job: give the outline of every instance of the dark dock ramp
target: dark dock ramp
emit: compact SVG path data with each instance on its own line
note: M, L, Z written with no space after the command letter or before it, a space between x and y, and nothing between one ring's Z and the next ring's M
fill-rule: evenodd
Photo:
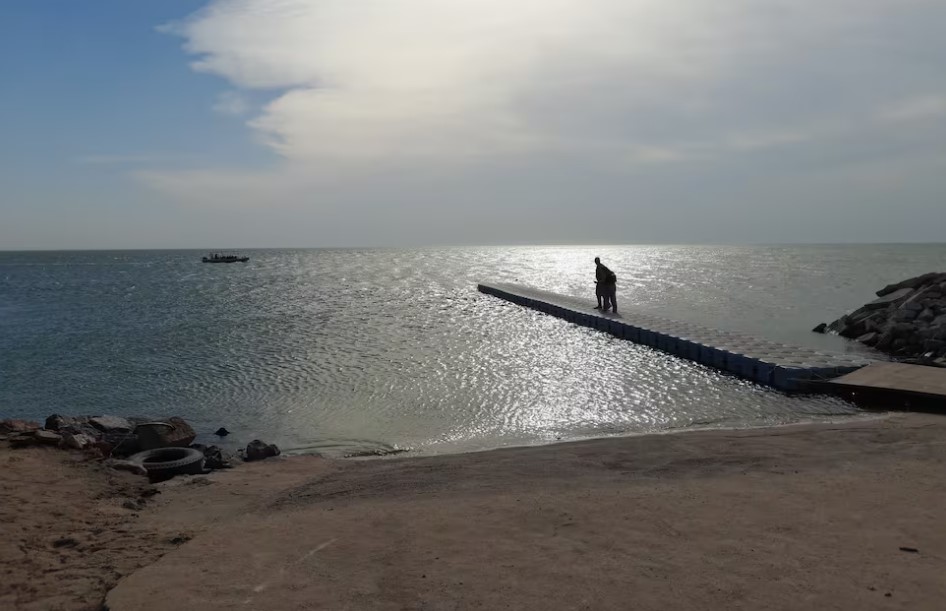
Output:
M932 408L939 412L946 407L946 369L937 367L887 362L879 362L817 386L822 389L846 396L858 402L885 404L927 409Z
M855 355L835 354L755 338L742 334L717 330L691 323L676 321L657 316L625 310L618 315L603 313L595 309L590 300L571 297L520 285L504 283L480 283L477 288L481 292L585 326L601 330L617 337L648 346L783 391L797 391L806 388L809 381L828 380L857 370L869 364L870 360Z

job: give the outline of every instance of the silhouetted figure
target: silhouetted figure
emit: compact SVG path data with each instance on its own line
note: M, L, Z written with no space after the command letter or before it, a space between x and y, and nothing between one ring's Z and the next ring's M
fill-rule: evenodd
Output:
M608 271L610 271L607 267L600 263L600 258L596 256L594 260L596 267L596 279L595 281L596 285L595 290L597 302L595 309L602 309L602 303L604 296L604 283Z
M596 271L596 295L598 303L595 309L600 309L606 312L612 309L617 314L616 291L616 274L606 266L600 262L600 257L595 257Z

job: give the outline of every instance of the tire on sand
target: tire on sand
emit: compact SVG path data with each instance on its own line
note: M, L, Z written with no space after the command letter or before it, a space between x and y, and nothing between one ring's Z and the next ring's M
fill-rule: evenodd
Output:
M194 448L168 447L143 451L129 457L129 461L141 464L147 472L150 479L154 481L164 480L180 474L199 474L204 473L204 453Z

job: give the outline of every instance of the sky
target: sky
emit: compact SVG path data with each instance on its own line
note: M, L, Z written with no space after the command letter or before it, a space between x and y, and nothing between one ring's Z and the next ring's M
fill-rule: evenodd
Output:
M515 244L942 242L946 218L946 2L939 0L522 0L101 0L3 0L0 17L0 249L218 248Z

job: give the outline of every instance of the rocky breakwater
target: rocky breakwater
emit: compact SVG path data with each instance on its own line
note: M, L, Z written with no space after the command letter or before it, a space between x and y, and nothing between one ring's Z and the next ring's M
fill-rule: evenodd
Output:
M197 436L193 428L183 419L176 417L158 419L138 417L98 416L65 416L54 414L47 418L44 424L22 420L0 420L0 440L5 440L14 448L33 446L51 446L67 450L80 451L102 460L110 467L136 472L158 481L180 474L206 473L211 470L231 467L232 456L217 446L194 443ZM253 440L242 454L244 462L280 455L280 450L275 445ZM219 429L216 434L222 437L221 432L226 429Z
M822 324L815 328L815 332L831 332L856 341L901 359L933 365L946 366L946 273L929 273L886 286L875 294L878 298L828 324Z

